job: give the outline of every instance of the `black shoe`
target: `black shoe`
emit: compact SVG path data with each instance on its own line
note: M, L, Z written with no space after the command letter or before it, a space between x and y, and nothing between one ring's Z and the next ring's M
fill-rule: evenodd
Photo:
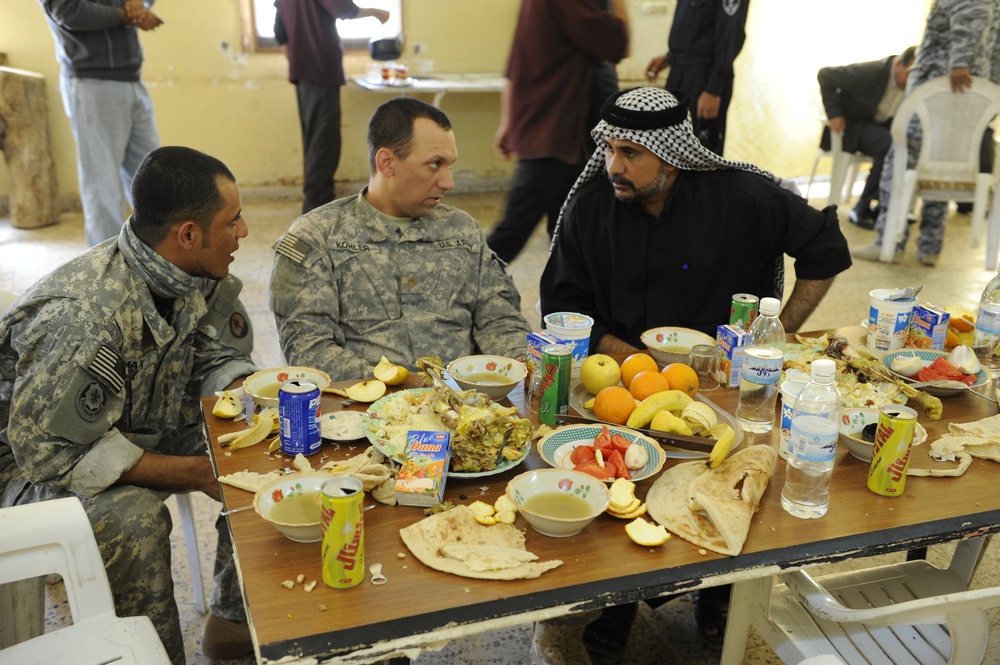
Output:
M594 665L611 665L619 663L623 658L632 626L637 613L638 603L633 602L622 605L606 607L599 618L587 625L583 635L583 642Z
M861 228L868 230L873 230L875 227L876 220L870 213L866 214L863 213L859 216L856 210L852 209L848 214L849 221L853 224Z
M956 204L957 212L960 214L971 214L973 209L973 203L967 202L966 202Z
M695 607L695 616L698 630L704 646L713 650L722 650L725 634L731 590L731 586L727 585L719 587L711 587L697 591L692 594Z

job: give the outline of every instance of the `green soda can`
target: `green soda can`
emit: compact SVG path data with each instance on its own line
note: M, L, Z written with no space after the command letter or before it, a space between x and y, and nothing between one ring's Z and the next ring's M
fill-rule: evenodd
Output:
M915 410L908 407L891 404L881 407L874 443L873 455L866 486L876 494L891 497L902 496L905 488L906 476L917 415Z
M540 369L542 373L540 390L542 394L538 412L539 421L550 426L555 426L559 424L558 415L568 413L568 408L572 366L572 347L562 344L550 344L542 348L542 363Z
M759 298L755 295L744 293L737 293L732 296L729 324L737 326L745 330L749 330L750 325L756 317L759 307Z

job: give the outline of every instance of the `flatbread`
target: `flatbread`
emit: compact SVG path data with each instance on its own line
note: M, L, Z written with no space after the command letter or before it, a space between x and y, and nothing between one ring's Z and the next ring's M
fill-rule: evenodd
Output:
M538 562L536 555L526 551L524 534L512 525L499 523L487 527L476 522L474 514L466 505L432 515L400 530L403 541L414 556L427 566L436 570L470 578L500 580L526 579L535 578L563 563L559 560Z
M734 556L741 551L749 530L753 515L758 506L777 458L777 453L771 446L754 444L732 455L716 469L710 469L702 462L691 462L679 464L665 471L653 484L646 496L648 514L673 533L697 545L719 553Z
M278 470L273 471L263 474L246 470L218 477L219 482L224 483L245 490L256 493L261 488L268 483L281 477L284 474Z
M1000 414L968 423L949 423L949 432L931 444L930 455L937 457L952 455L963 452L975 457L1000 462Z

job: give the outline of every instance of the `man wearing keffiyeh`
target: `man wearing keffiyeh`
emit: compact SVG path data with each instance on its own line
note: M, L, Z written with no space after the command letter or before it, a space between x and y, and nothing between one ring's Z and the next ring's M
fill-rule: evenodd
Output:
M595 319L589 348L600 353L633 352L641 349L640 335L649 328L672 325L698 329L715 337L717 326L727 323L732 294L740 292L782 298L785 253L795 258L796 282L780 316L787 332L797 331L827 292L835 276L852 265L846 241L839 228L835 207L817 211L793 190L794 186L751 164L726 160L705 148L693 134L687 100L683 94L656 88L639 88L611 96L601 110L602 120L591 133L598 147L571 190L562 210L540 285L542 314L565 311L585 313ZM568 645L567 631L584 640L589 653L582 661L619 662L636 608L633 604L610 608L584 631L578 622L540 622L535 632L553 644ZM702 590L695 607L700 633L707 644L721 648L729 587ZM535 643L533 652L538 662L558 662L559 658L538 658L545 650Z

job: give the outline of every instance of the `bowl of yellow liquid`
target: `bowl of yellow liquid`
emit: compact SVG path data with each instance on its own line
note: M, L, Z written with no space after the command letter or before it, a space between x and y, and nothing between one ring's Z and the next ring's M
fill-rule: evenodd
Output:
M256 512L289 539L298 542L317 542L321 540L320 516L322 484L334 476L324 472L304 472L300 473L290 473L263 486L255 495L253 504Z
M524 365L515 359L492 355L472 355L456 359L447 366L448 373L463 390L475 390L485 394L495 401L504 399L516 385L524 379L526 372Z
M577 471L557 469L539 469L520 474L511 480L506 487L506 494L535 531L551 537L567 537L577 534L608 508L611 496L606 485L594 477Z
M330 385L331 380L329 376L322 371L307 367L287 366L257 371L245 379L243 385L245 391L250 394L261 408L278 407L278 392L281 384L286 381L294 379L306 380L316 384L321 391Z

